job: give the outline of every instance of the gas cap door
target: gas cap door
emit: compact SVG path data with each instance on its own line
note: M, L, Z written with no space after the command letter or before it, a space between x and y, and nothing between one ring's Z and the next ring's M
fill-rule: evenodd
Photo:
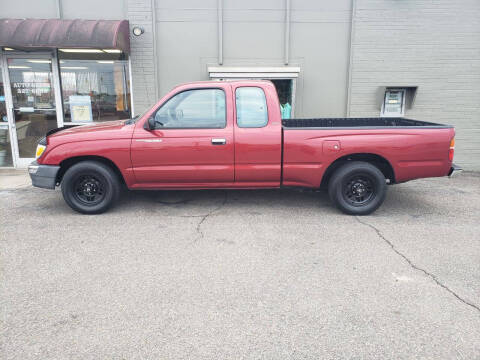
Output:
M323 144L323 152L326 153L338 152L341 150L341 146L340 141L336 140L325 140Z

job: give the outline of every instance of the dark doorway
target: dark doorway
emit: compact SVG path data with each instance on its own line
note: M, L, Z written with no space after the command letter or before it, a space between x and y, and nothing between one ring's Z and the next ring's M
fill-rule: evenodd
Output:
M290 79L270 79L274 84L277 91L281 107L282 119L287 119L291 118L292 108L293 104L292 103L292 89L293 81Z

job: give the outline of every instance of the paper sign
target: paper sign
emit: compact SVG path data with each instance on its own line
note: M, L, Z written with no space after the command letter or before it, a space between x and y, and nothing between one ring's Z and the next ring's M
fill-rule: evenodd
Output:
M71 122L92 122L93 120L91 102L90 96L81 96L73 95L69 97L69 101L71 117Z
M19 112L24 113L33 113L35 109L33 108L35 107L19 107Z

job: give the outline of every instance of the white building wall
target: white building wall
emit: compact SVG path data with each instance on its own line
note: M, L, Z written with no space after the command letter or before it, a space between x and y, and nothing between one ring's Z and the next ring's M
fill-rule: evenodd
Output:
M297 83L295 116L346 116L346 107L350 30L351 0L340 0L333 2L329 0L291 0L291 9L289 66L298 66L301 70ZM159 97L179 83L209 79L208 66L218 66L218 33L217 0L154 0L157 55L156 60L158 75L157 83ZM286 0L223 0L223 65L228 66L276 67L285 65L285 32ZM132 37L132 70L134 89L134 102L136 112L153 103L149 90L154 89L146 79L154 65L151 39L152 19L152 0L128 0L127 13L131 26L143 26L146 33L138 38Z

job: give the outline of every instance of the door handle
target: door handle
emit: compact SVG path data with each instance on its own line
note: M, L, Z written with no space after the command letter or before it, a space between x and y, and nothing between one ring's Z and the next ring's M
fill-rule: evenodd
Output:
M225 145L226 143L226 139L222 138L213 138L211 141L212 145Z

